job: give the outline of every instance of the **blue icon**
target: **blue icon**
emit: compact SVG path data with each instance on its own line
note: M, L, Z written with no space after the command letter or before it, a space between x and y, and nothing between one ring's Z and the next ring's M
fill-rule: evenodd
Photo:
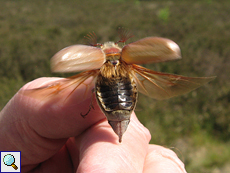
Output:
M8 166L12 166L16 171L18 168L15 164L15 159L13 155L12 154L8 154L4 156L3 160L4 164Z

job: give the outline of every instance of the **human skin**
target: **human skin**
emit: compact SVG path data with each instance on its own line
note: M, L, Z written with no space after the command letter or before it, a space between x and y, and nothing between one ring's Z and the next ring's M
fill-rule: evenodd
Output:
M48 82L59 80L58 78L40 78L25 85L20 92L16 93L3 109L0 113L0 151L21 151L21 168L22 172L53 172L102 173L142 173L151 173L155 172L162 173L182 173L186 172L183 164L172 150L157 145L149 144L151 136L149 132L137 119L134 112L131 116L131 121L121 143L118 142L118 138L111 128L96 102L94 95L92 103L94 107L84 119L80 114L88 111L91 100L89 91L88 93L89 97L82 99L85 92L85 85L80 85L65 103L62 97L57 95L52 99L38 99L24 95L21 91L38 87Z

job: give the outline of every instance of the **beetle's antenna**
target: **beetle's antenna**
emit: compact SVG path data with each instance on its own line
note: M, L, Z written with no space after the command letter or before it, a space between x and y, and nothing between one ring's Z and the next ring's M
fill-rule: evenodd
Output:
M87 44L91 46L96 46L94 47L99 46L100 46L103 44L97 43L97 37L95 33L93 32L88 33L90 34L86 34L88 35L84 37L87 42Z
M122 27L119 27L118 30L118 32L120 40L115 43L117 43L121 42L124 43L125 42L130 38L134 36L131 32L131 31L128 30Z

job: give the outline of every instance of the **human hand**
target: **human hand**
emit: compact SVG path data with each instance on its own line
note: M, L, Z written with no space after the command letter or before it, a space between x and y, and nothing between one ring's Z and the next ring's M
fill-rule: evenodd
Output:
M42 101L17 93L8 103L3 109L0 114L0 126L1 130L0 137L0 151L21 151L21 160L22 172L76 172L81 173L96 172L123 173L146 172L173 173L186 172L182 163L173 151L160 146L149 144L150 138L150 132L139 122L134 113L131 116L131 121L127 130L123 137L122 143L118 143L117 135L113 131L97 104L94 101L94 110L91 110L87 116L83 119L80 113L87 112L90 104L90 98L83 101L80 100L84 86L80 86L71 96L70 102L61 103L57 98L51 102L46 100ZM24 86L23 89L27 89L39 87L45 82L58 79L54 78L40 78Z

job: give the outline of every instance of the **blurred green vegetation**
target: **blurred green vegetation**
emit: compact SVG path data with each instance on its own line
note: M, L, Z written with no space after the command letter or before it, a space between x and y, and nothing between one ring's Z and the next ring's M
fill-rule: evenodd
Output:
M188 94L163 101L156 101L140 94L136 113L143 124L151 131L152 137L151 143L162 145L173 149L185 163L188 172L216 172L230 172L230 115L230 79L230 25L229 14L230 0L218 0L182 1L178 0L170 1L113 0L89 1L71 0L67 1L61 0L35 0L31 1L21 0L0 1L0 102L1 109L17 91L24 84L36 78L44 76L68 76L61 74L51 74L49 67L49 60L56 52L65 47L74 44L83 44L85 35L93 30L97 34L99 42L112 41L118 41L116 30L120 25L129 29L136 35L128 41L131 42L149 36L157 36L170 38L180 45L183 57L180 61L146 65L146 67L159 71L189 76L218 76L215 80L204 86Z

